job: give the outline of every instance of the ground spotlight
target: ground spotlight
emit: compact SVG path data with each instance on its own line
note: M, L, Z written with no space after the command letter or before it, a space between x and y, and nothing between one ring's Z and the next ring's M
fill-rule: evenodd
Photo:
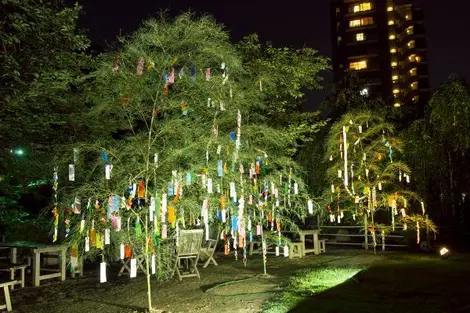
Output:
M443 258L447 258L450 254L450 250L448 248L444 247L442 247L439 251L440 256Z

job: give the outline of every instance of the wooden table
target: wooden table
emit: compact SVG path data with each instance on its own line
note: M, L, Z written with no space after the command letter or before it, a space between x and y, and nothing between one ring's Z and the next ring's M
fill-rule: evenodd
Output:
M60 245L50 245L40 244L32 242L26 241L16 241L12 242L0 243L0 247L6 247L10 248L10 262L14 264L17 262L17 248L24 248L32 250L33 256L33 286L39 286L41 280L50 279L60 277L63 282L66 277L66 253L67 247ZM42 253L58 253L60 262L58 270L50 274L41 275L41 269L40 262Z
M316 255L320 254L320 248L318 236L320 231L318 230L301 230L299 231L300 239L301 243L302 241L303 246L302 253L305 257L306 253L310 253L312 252ZM308 236L312 236L313 238L313 242L314 246L313 249L306 249L305 242L305 237Z

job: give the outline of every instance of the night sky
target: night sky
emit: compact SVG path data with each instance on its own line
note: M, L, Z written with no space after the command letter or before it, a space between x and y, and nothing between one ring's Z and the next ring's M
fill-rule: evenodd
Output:
M78 0L85 12L80 21L81 26L87 29L94 45L105 47L107 43L115 40L117 33L127 34L138 28L142 21L156 14L159 10L168 9L172 15L189 10L208 13L214 16L218 22L224 24L235 40L254 32L258 33L261 39L272 41L274 45L297 47L308 46L317 50L323 55L331 57L331 49L329 6L330 0L279 1L239 1L187 0L183 1L143 0ZM470 2L463 0L425 0L424 5L425 11L431 86L435 88L445 81L451 73L456 73L470 82L470 44L468 40L468 14L470 7ZM332 79L332 74L326 74L327 81Z

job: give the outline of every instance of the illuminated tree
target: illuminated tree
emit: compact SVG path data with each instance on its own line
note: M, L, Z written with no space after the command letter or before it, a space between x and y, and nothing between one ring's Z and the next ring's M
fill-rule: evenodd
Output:
M383 238L387 233L394 230L397 223L403 224L404 229L416 229L418 244L420 239L420 229L426 229L436 232L436 227L426 215L424 203L419 196L407 187L411 180L411 172L407 165L400 161L402 149L401 142L393 136L393 126L369 111L344 114L341 119L332 126L327 142L327 157L330 162L327 176L331 186L324 195L328 201L328 218L331 223L341 223L345 221L351 223L363 223L365 233L371 232L375 253L379 233ZM387 214L378 214L382 212Z
M280 235L281 229L297 227L292 220L313 212L313 205L305 191L299 166L292 159L299 137L307 131L316 130L298 119L291 123L273 124L268 113L286 103L273 104L264 93L278 77L266 76L264 90L250 65L245 65L236 48L229 42L227 33L210 18L184 14L173 20L163 18L149 21L129 39L123 40L124 46L116 56L106 55L96 74L95 104L88 115L91 135L98 138L97 142L74 145L75 156L72 162L71 146L60 169L68 168L73 181L58 188L60 199L76 199L62 215L67 225L77 225L65 231L75 251L84 251L84 257L102 256L103 264L112 252L112 245L131 247L134 256L144 255L148 285L148 305L151 309L150 275L154 272L162 278L170 277L173 265L172 254L173 241L178 246L179 230L186 228L203 228L208 240L209 229L221 226L226 253L232 252L246 262L247 246L254 236L260 235L266 248L266 238L273 238L276 245L288 254L287 242ZM80 199L90 199L86 210L76 210ZM311 63L317 72L323 68L323 62ZM109 239L110 246L100 243L101 238ZM299 89L304 86L299 84L288 88ZM305 85L317 82L309 79ZM292 56L302 53L291 52Z

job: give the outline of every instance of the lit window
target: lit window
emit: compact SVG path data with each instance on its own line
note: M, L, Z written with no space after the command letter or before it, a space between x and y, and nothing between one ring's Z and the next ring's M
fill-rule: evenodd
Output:
M392 81L397 81L399 77L398 75L393 75L392 77Z
M415 46L415 41L414 40L410 40L412 41L408 42L408 47L410 48L414 48Z
M410 71L410 75L413 76L417 76L417 68L412 68Z
M393 20L389 20L388 23L388 25L394 25L395 24Z
M352 27L357 27L361 26L361 20L359 19L357 20L351 20L349 26Z
M365 40L365 36L364 33L357 33L356 36L356 40L359 41L363 41Z
M394 107L399 108L397 107L401 107L401 105L398 101L397 103L394 103Z
M349 68L352 70L362 70L367 68L367 61L363 60L362 61L352 62L349 64Z
M390 51L391 54L393 54L397 53L397 50L394 48L393 47Z
M390 12L392 12L394 10L393 6L389 6L388 8L387 6L387 11Z
M366 2L364 3L363 3L356 5L353 6L353 12L355 13L357 12L368 11L372 9L372 4L370 2Z
M398 65L399 64L395 61L391 62L391 64L392 67L397 67Z
M391 40L395 40L396 38L396 36L394 35L390 35L389 38Z
M353 20L352 19L349 23L350 28L358 27L362 26L366 26L374 23L373 18L371 17L366 17L364 18Z
M410 62L414 62L416 59L416 55L415 54L411 54L408 58Z
M410 83L412 84L410 85L412 90L417 90L418 88L418 82L412 82L414 83Z
M342 40L342 38L340 35L337 39L338 44L339 46Z
M407 20L411 20L411 16L412 17L410 13L408 15L407 13L405 17L406 19Z
M412 99L413 102L418 102L419 100L419 96L414 96Z
M415 59L415 61L419 63L421 61L421 57L420 56L416 56Z
M393 94L399 94L400 92L400 90L398 89L394 89L393 92Z
M406 30L407 34L410 35L414 33L414 27L413 26L409 26Z

